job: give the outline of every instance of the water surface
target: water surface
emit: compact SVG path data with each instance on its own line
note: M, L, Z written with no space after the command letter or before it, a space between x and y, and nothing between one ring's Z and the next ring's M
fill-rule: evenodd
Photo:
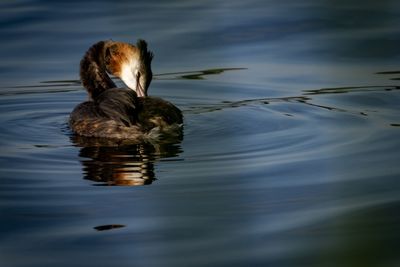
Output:
M396 246L400 237L399 131L400 71L398 46L400 42L400 7L398 1L364 1L362 5L354 1L253 1L99 1L95 3L78 1L3 1L0 5L0 32L4 39L0 45L0 249L1 266L307 266L397 266L400 262ZM145 38L155 54L153 69L155 75L149 93L168 99L182 109L185 117L183 139L149 144L130 144L74 136L67 125L70 111L87 97L78 77L79 60L88 47L98 40L109 39L134 42L138 38Z

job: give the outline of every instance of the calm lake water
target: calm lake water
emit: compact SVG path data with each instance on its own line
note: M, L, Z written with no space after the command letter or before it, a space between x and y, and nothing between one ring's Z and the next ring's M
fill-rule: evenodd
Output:
M398 246L400 236L400 50L400 1L301 1L271 0L237 1L15 1L3 0L0 5L0 175L0 265L9 267L42 266L321 266L400 266ZM67 124L70 111L87 97L78 77L79 62L86 49L97 41L107 39L134 42L139 38L146 39L154 53L153 70L156 75L149 92L174 103L184 111L184 137L181 141L133 145L112 143L105 140L82 139L72 134Z

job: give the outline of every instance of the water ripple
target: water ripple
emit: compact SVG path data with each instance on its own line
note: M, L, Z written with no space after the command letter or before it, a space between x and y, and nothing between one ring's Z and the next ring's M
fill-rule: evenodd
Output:
M212 254L215 259L235 256L239 252L254 257L265 256L265 252L233 245L262 236L271 237L311 228L338 217L348 217L355 213L370 213L381 206L396 205L399 201L396 189L386 188L383 182L393 184L399 172L397 158L400 145L396 140L400 119L395 111L400 98L398 86L375 86L328 88L308 90L297 96L245 97L235 96L233 100L221 93L214 98L194 97L192 91L213 90L208 85L187 89L183 83L180 87L169 78L157 81L154 93L164 93L159 88L173 88L166 97L183 109L185 118L184 139L180 142L153 144L132 144L103 139L86 138L73 135L67 123L69 113L75 105L85 99L85 93L77 82L72 80L49 81L39 85L11 88L0 95L0 141L2 148L0 159L2 205L12 205L23 219L38 216L43 219L60 220L56 227L40 227L40 223L29 225L33 230L23 238L38 239L37 235L50 236L65 243L65 237L86 238L90 235L85 228L111 234L115 238L128 233L140 233L144 236L150 236L155 232L184 232L194 221L202 225L209 225L207 235L198 236L197 241L182 239L179 235L168 239L168 246L181 251L199 250L205 253L223 246L231 249L222 255ZM295 243L287 244L280 239L275 250L268 252L272 255L301 253L303 246ZM154 194L149 198L144 191L122 191L114 188L118 186L133 186L150 185ZM65 217L84 218L85 226L73 220L72 226ZM154 215L140 216L147 209L152 210L155 202L158 206ZM183 214L178 211L186 198L190 203ZM222 92L238 89L225 84L219 87ZM150 247L166 245L163 240L159 240ZM179 98L179 90L189 91ZM9 236L4 242L14 244ZM91 198L94 204L84 204ZM180 263L168 257L169 262ZM215 224L215 219L225 226ZM203 75L206 71L192 75ZM167 214L160 217L159 212Z

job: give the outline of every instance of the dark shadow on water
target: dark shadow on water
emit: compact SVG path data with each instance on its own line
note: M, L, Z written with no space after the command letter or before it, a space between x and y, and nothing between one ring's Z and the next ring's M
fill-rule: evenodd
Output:
M400 86L354 86L352 87L347 87L329 88L325 88L313 90L306 90L304 91L304 95L313 95L332 94L341 94L346 93L363 92L384 91L400 90Z
M89 138L73 135L70 139L76 146L81 147L79 153L83 170L83 178L89 180L94 181L96 186L111 186L115 185L122 186L128 186L147 185L156 180L154 165L157 161L163 158L176 158L182 151L179 144L181 140L160 142L157 144L144 143L140 144L130 144L125 142L108 139Z
M217 68L213 69L209 69L194 71L175 72L173 73L164 73L155 75L156 79L161 80L174 80L185 79L196 80L200 80L204 79L204 76L213 75L218 75L223 73L227 71L244 70L248 69L246 68Z
M108 225L102 225L94 227L95 230L100 231L104 231L116 229L125 227L125 225L117 224L112 224Z
M391 75L398 76L396 77L390 78L390 80L400 80L400 77L398 77L400 75L400 71L386 71L382 72L378 72L375 74L382 75Z

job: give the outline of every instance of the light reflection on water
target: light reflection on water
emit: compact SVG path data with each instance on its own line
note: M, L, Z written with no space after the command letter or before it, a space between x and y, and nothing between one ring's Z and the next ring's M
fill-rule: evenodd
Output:
M288 1L173 2L161 3L157 1L129 2L100 1L96 4L44 1L23 2L3 1L1 7L0 32L6 41L1 43L0 87L0 264L6 266L358 266L398 266L399 260L395 247L400 234L399 223L399 115L398 52L399 10L397 1L368 1L361 6L352 1L338 5L336 1L292 3ZM80 138L72 134L67 125L68 115L75 105L87 98L77 78L77 66L83 53L94 41L111 38L118 40L147 39L155 54L154 71L156 75L149 92L170 100L183 110L185 118L184 138L155 144L135 144Z

